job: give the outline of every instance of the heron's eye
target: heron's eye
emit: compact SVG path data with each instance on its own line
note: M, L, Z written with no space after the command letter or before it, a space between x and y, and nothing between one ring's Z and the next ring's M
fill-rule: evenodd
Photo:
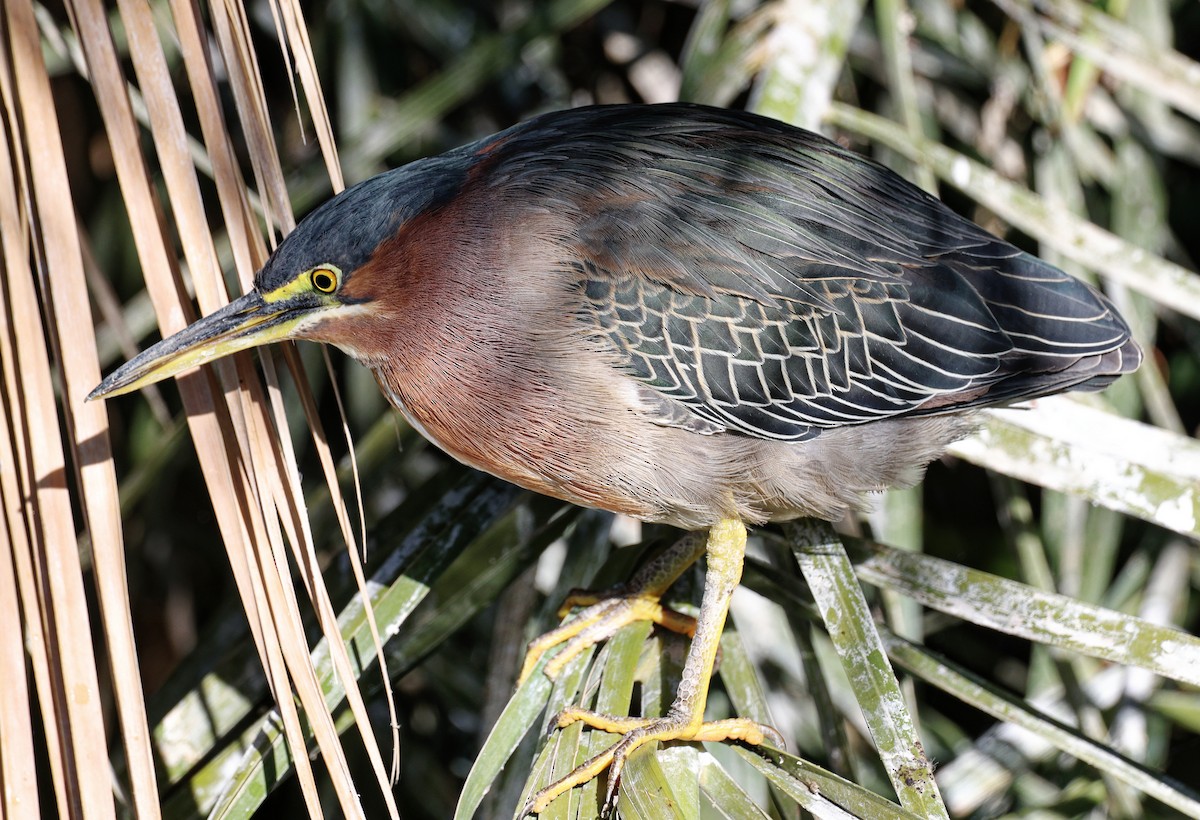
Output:
M316 268L311 273L311 279L313 287L318 291L325 294L331 294L338 288L338 277L335 271L325 268Z

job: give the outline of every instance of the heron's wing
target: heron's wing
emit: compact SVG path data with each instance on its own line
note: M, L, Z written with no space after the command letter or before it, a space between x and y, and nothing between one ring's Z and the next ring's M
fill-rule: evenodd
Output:
M827 428L901 415L943 412L1041 395L1075 386L1099 387L1137 364L1138 352L1123 321L1102 294L982 230L894 174L813 134L749 115L703 108L654 106L603 124L592 114L584 129L563 125L552 147L562 165L544 195L575 218L571 265L579 276L584 318L611 344L621 368L661 399L665 423L677 423L678 404L711 426L764 438L803 439Z
M946 289L930 289L928 285L874 280L822 270L807 285L818 293L771 303L729 294L707 297L683 293L642 276L606 275L595 269L585 285L587 315L618 354L621 368L668 401L658 404L668 423L677 424L676 402L718 427L766 438L803 439L826 428L895 416L947 412L1041 395L1075 386L1098 387L1112 378L1114 350L1119 363L1121 340L1107 339L1062 353L1046 352L1045 338L1028 335L1015 339L999 329L986 301L949 275Z

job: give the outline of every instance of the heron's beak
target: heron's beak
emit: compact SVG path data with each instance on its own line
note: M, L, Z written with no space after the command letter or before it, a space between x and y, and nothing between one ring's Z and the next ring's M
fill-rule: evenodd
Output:
M87 396L88 400L124 394L178 374L191 368L245 349L289 338L303 321L311 316L317 303L302 297L267 302L257 291L247 294L147 349L109 375Z

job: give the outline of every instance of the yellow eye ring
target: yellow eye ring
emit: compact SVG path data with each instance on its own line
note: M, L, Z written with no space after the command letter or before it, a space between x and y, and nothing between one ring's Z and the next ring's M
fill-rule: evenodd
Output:
M322 267L312 270L310 275L312 284L314 289L321 293L330 294L337 290L339 283L339 279L336 271Z

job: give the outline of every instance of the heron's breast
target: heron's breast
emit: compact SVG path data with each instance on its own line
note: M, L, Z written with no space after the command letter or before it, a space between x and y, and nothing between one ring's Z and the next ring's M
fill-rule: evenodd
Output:
M612 434L611 425L603 423L604 408L589 406L589 396L572 393L570 384L557 381L542 368L515 367L501 358L492 360L493 367L477 371L478 357L473 365L445 366L424 361L407 368L391 364L374 369L382 391L424 437L461 462L531 490L576 503L644 517L650 513L647 505L623 490L620 482L607 475L622 451L636 446L635 438Z

